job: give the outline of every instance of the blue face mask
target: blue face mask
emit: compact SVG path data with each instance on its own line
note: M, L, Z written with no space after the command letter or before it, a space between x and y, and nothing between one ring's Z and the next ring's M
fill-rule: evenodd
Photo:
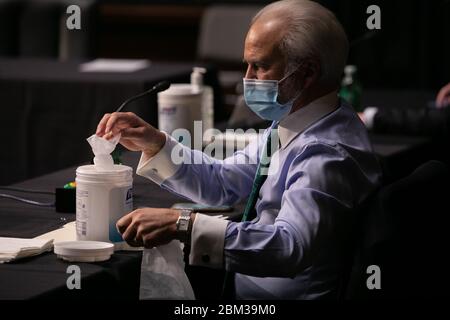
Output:
M277 100L279 92L278 93L279 83L291 75L292 73L279 81L273 80L243 79L244 89L244 96L246 103L250 109L260 117L266 120L279 121L289 114L292 108L294 101L299 97L300 93L294 98L284 104L280 104Z

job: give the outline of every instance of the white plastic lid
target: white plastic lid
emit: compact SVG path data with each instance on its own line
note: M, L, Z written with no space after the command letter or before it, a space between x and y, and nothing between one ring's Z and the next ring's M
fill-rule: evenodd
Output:
M169 89L166 90L158 93L158 97L188 97L192 96L193 97L201 95L199 94L201 93L195 91L193 85L189 84L172 84Z
M64 242L56 242L54 245L54 253L60 258L67 261L74 262L96 262L105 261L109 259L114 252L114 246L112 243L95 241L68 241Z
M105 175L107 176L112 174L121 175L128 175L132 176L132 168L128 166L120 164L114 164L114 165L110 170L98 171L95 166L96 165L89 164L91 165L84 165L77 168L76 171L77 174L84 174Z

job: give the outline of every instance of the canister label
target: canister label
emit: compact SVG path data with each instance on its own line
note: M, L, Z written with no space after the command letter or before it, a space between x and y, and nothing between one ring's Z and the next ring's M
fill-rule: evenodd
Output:
M87 190L83 190L77 187L76 194L76 229L77 235L82 236L87 236L88 211L89 205L88 203L89 199L89 194Z
M110 198L112 202L110 207L109 230L109 240L114 243L115 242L121 242L123 241L122 237L118 231L117 232L116 224L119 219L133 210L133 205L132 188L117 188L112 190L111 189Z

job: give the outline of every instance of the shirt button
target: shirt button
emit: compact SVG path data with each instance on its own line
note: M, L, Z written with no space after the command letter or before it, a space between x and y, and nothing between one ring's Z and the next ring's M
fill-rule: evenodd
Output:
M210 262L210 258L208 254L203 254L201 258L204 263L208 263Z

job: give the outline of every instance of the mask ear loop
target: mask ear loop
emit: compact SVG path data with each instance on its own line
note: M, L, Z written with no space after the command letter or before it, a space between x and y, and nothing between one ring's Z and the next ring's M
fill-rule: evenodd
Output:
M298 69L302 67L304 65L304 61L300 62L302 63L299 63L297 67L292 71L286 75L281 79L277 82L279 83L285 80L291 76L293 74L298 71Z
M288 78L293 74L299 70L299 68L303 66L304 64L303 60L296 68L281 79L278 82L278 89L279 91L280 83ZM295 101L299 98L303 91L303 89L301 89L299 93L293 98L286 103L290 103Z

